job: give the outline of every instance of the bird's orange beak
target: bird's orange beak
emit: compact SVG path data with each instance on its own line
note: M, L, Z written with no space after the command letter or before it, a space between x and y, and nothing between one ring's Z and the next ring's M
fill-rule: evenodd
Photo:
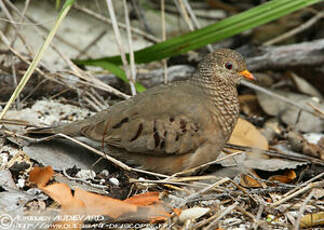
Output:
M256 80L252 73L251 73L247 70L245 70L238 73L247 79L252 80Z

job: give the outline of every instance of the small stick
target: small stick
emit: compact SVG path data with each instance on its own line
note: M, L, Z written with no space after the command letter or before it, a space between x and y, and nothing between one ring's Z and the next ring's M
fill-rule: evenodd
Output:
M161 23L162 37L162 41L165 41L166 39L166 31L165 14L165 0L161 0ZM167 60L165 59L162 60L163 70L164 80L164 84L167 84L168 82L168 73Z
M126 0L123 0L124 7L125 13L125 20L127 28L128 45L129 49L130 68L130 72L129 76L131 91L133 96L136 95L136 90L135 86L136 78L136 70L134 53L132 41L131 27L129 19L129 16L127 4Z
M136 0L131 0L131 3L134 9L139 20L143 26L146 32L149 32L147 33L152 34L152 30L151 30L149 25L148 24L144 14L140 6L139 7L140 3Z
M198 20L189 3L188 4L188 0L182 0L183 2L183 3L187 9L188 12L193 23L196 28L197 29L201 28L201 26ZM213 45L208 44L207 47L207 49L210 51L208 52L213 52L214 50L212 46Z
M176 173L171 176L172 177L180 176L186 174L191 174L196 171L210 165L220 162L229 158L231 158L237 155L243 153L241 152L235 152L237 153L233 153L226 156L222 158L218 159L214 161L209 162L193 168L191 168L187 170L185 170L181 172Z
M302 216L305 210L307 204L313 196L315 192L315 190L312 190L308 196L307 196L302 205L300 208L298 215L298 217L296 219L294 226L294 230L299 230L300 222Z
M79 59L80 58L85 54L86 54L89 49L102 39L107 32L107 30L103 30L102 32L97 35L99 36L97 36L83 49L82 49L76 57L75 59Z
M67 173L65 167L62 171L64 176L68 178L70 180L79 181L89 185L95 188L105 189L109 188L106 185L94 184L82 178L72 177Z
M112 21L106 18L101 15L86 8L80 6L76 4L74 4L73 7L74 8L82 12L91 16L100 21L107 23L112 24ZM152 35L149 34L137 28L131 28L132 32L142 36L149 41L155 43L160 42L161 40ZM123 29L125 29L127 28L125 24L121 23L118 22L118 26Z
M187 24L191 32L192 30L193 32L194 28L193 25L190 19L186 9L182 1L183 0L174 0L174 2L178 10Z
M279 200L276 202L271 204L271 206L275 207L301 194L306 192L315 187L319 187L324 186L324 181L321 181L317 182L311 183L304 187L291 194L290 195L285 197L280 200Z
M214 220L205 228L204 229L204 230L208 230L215 229L215 226L219 220L225 216L233 211L239 204L240 203L236 201L236 202L228 207Z
M169 181L159 180L141 180L133 179L129 179L129 182L132 183L144 183L161 184L167 184L181 186L186 186L198 188L203 188L206 186L195 184L184 183L178 182Z
M256 217L254 220L255 221L254 226L253 225L254 230L257 230L258 228L259 222L264 209L264 205L262 204L260 204Z
M111 20L114 32L117 45L119 49L120 54L125 72L130 84L132 95L134 95L136 94L134 83L131 79L128 63L122 42L120 32L119 30L117 21L114 8L113 5L112 0L106 0L107 6Z
M324 172L321 173L305 182L301 184L297 187L294 189L287 192L287 193L282 196L285 197L286 197L295 192L299 189L301 188L299 187L303 187L320 178L324 176Z
M280 100L286 103L294 106L302 110L312 114L316 116L319 114L314 113L314 111L304 107L297 103L289 99L278 94L274 93L269 90L257 85L247 81L243 80L242 79L241 84L250 88L266 94L270 96Z
M263 45L267 45L266 46L275 44L295 35L307 29L313 25L324 16L324 14L322 13L317 13L316 15L304 23L293 29L283 34L264 43Z
M25 39L19 31L20 31L15 22L12 16L8 10L6 6L3 1L4 0L0 0L0 6L2 10L3 11L10 22L10 23L14 28L16 32L16 33L22 42L22 43L24 47L28 52L30 56L33 56L33 52L31 48L27 45L27 43ZM12 44L11 45L12 47Z

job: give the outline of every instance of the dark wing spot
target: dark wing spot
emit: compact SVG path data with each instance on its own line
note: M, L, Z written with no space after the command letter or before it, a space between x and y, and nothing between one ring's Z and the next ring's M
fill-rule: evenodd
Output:
M165 142L166 141L162 140L160 145L160 149L164 149L165 147Z
M180 136L178 132L176 135L175 141L178 141Z
M135 136L130 140L131 142L136 140L140 135L143 129L143 125L141 122L140 124L137 131Z
M183 133L187 132L186 131L186 126L187 122L185 120L181 119L180 122L180 127Z
M198 123L194 123L194 132L198 132L199 131L199 127Z
M169 120L171 123L174 122L175 119L172 117L170 117Z
M120 128L123 124L128 122L129 120L129 118L127 117L123 119L118 123L116 124L112 127L113 129Z
M155 144L155 148L157 148L159 145L160 141L160 137L157 131L156 125L156 121L154 121L153 130L153 136Z

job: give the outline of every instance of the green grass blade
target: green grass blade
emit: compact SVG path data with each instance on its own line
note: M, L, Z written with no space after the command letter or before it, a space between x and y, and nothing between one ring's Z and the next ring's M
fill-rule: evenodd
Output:
M124 71L118 66L112 63L104 61L98 61L96 64L96 66L100 67L109 71L125 82L128 83L129 81ZM137 82L136 81L135 86L137 92L142 92L146 90L146 88L141 84Z
M0 121L4 116L6 112L7 112L11 105L21 92L27 83L38 64L55 35L57 30L58 30L59 26L69 11L71 7L74 2L74 0L66 0L65 3L59 13L57 17L56 22L54 26L49 33L46 39L35 56L33 60L22 78L12 95L5 107L1 112L0 117ZM12 48L9 43L8 45L9 49L13 49ZM0 34L2 34L1 30Z
M135 59L136 63L146 63L181 54L188 52L189 50L193 50L235 35L244 31L251 29L269 22L295 11L316 3L323 1L324 0L273 0L241 13L233 16L211 25L189 33L176 37L146 48L139 50L135 52ZM99 59L77 60L73 60L78 64L93 65L98 66L96 62L110 62L121 66L121 61L120 56L115 56L113 57L108 57Z

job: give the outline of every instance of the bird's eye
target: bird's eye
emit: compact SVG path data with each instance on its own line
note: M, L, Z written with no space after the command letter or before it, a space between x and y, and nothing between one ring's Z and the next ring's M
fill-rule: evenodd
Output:
M233 66L232 63L228 62L225 64L225 67L230 70L234 67Z

